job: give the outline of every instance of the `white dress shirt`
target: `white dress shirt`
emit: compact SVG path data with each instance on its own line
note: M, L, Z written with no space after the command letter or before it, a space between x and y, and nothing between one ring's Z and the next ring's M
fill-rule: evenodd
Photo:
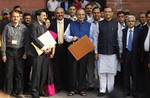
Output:
M70 28L70 24L69 24L64 34L64 37L67 42L71 42L73 37L75 37L71 35ZM94 29L91 25L90 28L89 38L91 41L92 43L93 41L93 36L92 35L94 31Z
M93 35L92 33L93 39L94 37L94 33L100 32L99 31L99 23L101 20L102 22L103 18L100 18L98 23L96 20L95 22L93 18L93 22L91 24L92 28L94 28L93 31ZM94 45L94 40L94 38L93 41L92 41Z
M124 22L123 25L121 25L122 30L126 28L126 24Z
M47 2L47 6L48 10L54 12L57 7L59 7L59 2L56 0L54 1L50 0Z
M75 15L72 19L70 16L71 15L66 15L65 18L67 18L73 21L76 21L77 19L77 17Z
M86 0L83 1L85 2L80 1L82 8L86 8L84 7L90 2Z
M89 17L87 14L87 21L91 23L92 23L94 19L93 20L93 16Z
M150 26L148 26L149 30L148 28L148 33L144 43L144 50L145 52L149 52L149 48L150 40Z

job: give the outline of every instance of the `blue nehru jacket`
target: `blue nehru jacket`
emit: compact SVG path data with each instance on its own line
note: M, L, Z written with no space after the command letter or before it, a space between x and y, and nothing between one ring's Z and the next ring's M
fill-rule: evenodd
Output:
M90 28L91 24L89 22L85 21L81 23L77 22L79 21L73 21L75 22L71 22L70 25L70 30L71 36L76 36L80 38L85 35L87 35L89 38L90 32Z

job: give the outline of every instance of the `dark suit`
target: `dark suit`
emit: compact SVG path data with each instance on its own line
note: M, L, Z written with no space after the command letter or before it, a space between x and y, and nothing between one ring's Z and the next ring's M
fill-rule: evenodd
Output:
M143 30L141 36L142 37L141 40L141 44L142 54L141 52L142 55L142 59L144 55L144 43L148 33L148 29L149 30L147 25L146 25L141 29Z
M141 28L142 28L148 23L141 24L140 22L137 26L136 24L136 27Z
M38 56L38 55L34 47L30 44L28 50L29 48L27 55L27 56L31 56L33 59L33 64L32 62L33 66L32 74L31 85L32 83L31 88L31 92L32 96L39 96L40 93L41 95L44 91L44 88L46 79L48 64L48 59L47 55L43 53L42 55ZM31 30L30 33L30 40L31 42L29 43L33 42L37 47L41 49L44 46L43 43L38 40L38 37L44 33L45 33L47 29L46 29L45 25L39 25L41 24L37 21L36 21L31 25L30 30Z
M144 54L144 51L143 53L141 52L140 54L141 60L140 60L138 68L138 81L137 79L138 87L138 91L139 93L143 93L144 91L144 85L143 85L145 81L140 81L145 79L144 78L145 72L144 73L145 70L144 63L142 59L143 55L141 55L142 54ZM136 24L136 27L140 28L142 31L143 29L147 23L142 24L140 22L137 26ZM143 32L142 33L143 35ZM142 42L142 41L141 40L141 42ZM141 45L142 47L142 44ZM143 45L144 45L144 44L143 43Z
M138 28L134 27L133 36L132 47L132 51L130 51L126 48L127 38L128 28L123 29L123 63L124 61L123 70L123 87L125 95L129 95L130 93L130 74L132 77L132 86L133 90L132 88L133 91L132 92L133 96L136 96L137 92L137 69L139 62L138 64L139 59L140 45L140 38L141 30Z
M2 90L3 89L4 81L5 70L5 66L3 65L5 65L3 61L2 60L1 58L0 60L0 89ZM6 24L10 22L10 20L1 20L0 23L0 37ZM1 57L1 53L0 55Z
M27 92L31 89L30 80L30 75L32 63L32 57L30 56L28 56L24 62L24 87L23 91L26 92ZM26 36L28 39L27 38L28 42L28 46L30 42L31 43L29 38L30 30L29 31L30 24L23 22L22 22L27 28Z
M58 44L58 43L57 41L55 52L54 59L52 60L54 67L54 81L56 89L56 90L60 90L64 88L67 89L68 89L68 61L67 50L68 44L65 40L63 44ZM51 30L57 33L58 35L57 24L57 19L53 19L51 23L50 30ZM71 20L64 18L64 33L66 29ZM58 38L55 40L58 41Z
M150 61L150 52L149 51L145 51L144 49L144 45L146 38L148 34L148 31L149 29L147 25L146 24L143 28L142 37L142 42L141 40L142 44L141 42L142 53L140 54L142 54L142 58L144 63L144 82L145 86L144 84L145 88L144 86L145 91L144 89L146 96L146 98L150 98L150 90L149 92L150 84L150 77L149 79L150 73L150 69L148 68L148 64Z

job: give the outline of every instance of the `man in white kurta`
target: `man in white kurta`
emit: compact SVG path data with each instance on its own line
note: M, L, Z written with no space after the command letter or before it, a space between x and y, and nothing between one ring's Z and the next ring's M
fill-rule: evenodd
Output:
M114 78L116 74L117 70L118 62L119 53L123 52L122 51L122 33L118 33L121 32L120 24L112 19L113 15L113 12L111 8L105 8L104 11L104 20L100 21L99 24L99 28L98 32L95 32L93 36L94 40L95 50L95 57L98 61L98 68L99 82L100 84L98 96L104 96L106 92L106 88L110 93L114 88Z

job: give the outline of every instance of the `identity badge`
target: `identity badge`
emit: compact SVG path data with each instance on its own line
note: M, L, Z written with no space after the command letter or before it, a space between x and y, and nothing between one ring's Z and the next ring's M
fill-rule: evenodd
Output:
M12 44L16 45L17 44L17 40L12 40Z

